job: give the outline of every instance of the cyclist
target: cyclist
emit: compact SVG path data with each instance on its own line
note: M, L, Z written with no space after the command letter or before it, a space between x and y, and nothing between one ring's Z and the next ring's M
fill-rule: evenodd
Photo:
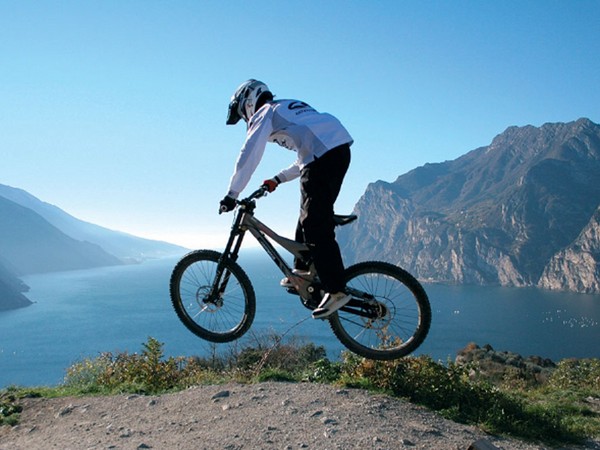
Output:
M296 161L272 178L264 181L263 185L271 192L280 184L300 177L301 199L301 209L296 232L296 241L307 243L318 274L326 292L321 302L311 315L316 319L325 318L346 304L351 298L344 292L345 286L343 275L344 267L339 247L335 239L334 226L334 205L350 162L350 147L354 140L338 119L328 113L319 113L305 102L288 99L275 100L273 95L265 83L251 79L240 85L233 95L229 104L226 125L234 125L242 119L247 123L247 135L236 162L227 194L220 203L220 213L235 209L235 200L247 185L263 156L267 142L273 142L297 153ZM309 269L296 261L295 266L296 274Z

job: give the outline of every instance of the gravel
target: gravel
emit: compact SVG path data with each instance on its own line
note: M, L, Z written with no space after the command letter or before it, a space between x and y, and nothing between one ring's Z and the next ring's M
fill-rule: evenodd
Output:
M21 401L24 408L19 426L0 426L0 450L66 449L214 449L227 450L250 449L277 449L281 450L304 449L454 449L544 449L549 447L488 435L478 428L449 421L426 409L401 400L356 389L341 389L335 386L310 383L287 383L267 382L256 384L235 384L200 386L176 393L156 396L124 395L97 397L29 398ZM596 441L587 443L586 449L600 449Z

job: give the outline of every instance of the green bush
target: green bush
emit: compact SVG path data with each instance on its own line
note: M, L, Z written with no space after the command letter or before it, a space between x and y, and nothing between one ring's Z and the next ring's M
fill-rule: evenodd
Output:
M303 343L293 339L284 343L279 335L273 334L269 334L259 337L255 337L254 345L245 347L229 357L231 369L238 371L246 378L258 377L263 371L277 371L281 373L287 373L286 377L297 380L307 368L317 361L325 358L326 352L323 346L317 346L312 343Z
M558 389L578 389L597 393L600 392L600 359L564 359L557 366L550 378L548 384L551 388Z
M385 391L438 411L447 418L464 423L477 424L490 432L509 434L528 439L552 442L579 442L586 437L580 429L571 426L561 413L554 408L527 401L520 392L516 393L506 392L485 381L472 381L469 376L468 368L452 363L445 365L435 362L429 356L420 356L385 362L351 359L345 369L347 378L354 380L363 380L362 385Z
M107 352L94 359L86 359L68 368L65 380L65 385L72 388L77 388L83 393L106 392L132 392L149 394L184 388L202 381L205 376L210 379L208 372L198 359L184 357L163 359L163 344L150 337L147 343L143 343L143 351L139 354L119 353L115 355Z
M294 382L298 380L294 375L289 372L279 369L269 368L262 371L258 374L256 378L258 382L274 381L279 382Z
M288 343L261 343L255 347L246 347L222 357L213 355L209 358L183 357L164 359L163 344L150 336L140 354L124 352L116 354L106 352L93 359L85 359L69 367L65 379L65 386L83 393L135 392L148 394L187 388L192 385L218 381L224 379L233 379L244 382L255 379L299 380L313 363L325 357L325 349L312 344L300 345L294 342Z
M334 363L324 357L316 361L312 362L305 372L303 378L304 381L323 383L333 383L339 380L342 372L342 367L341 363Z
M19 419L22 408L17 401L17 397L12 391L12 389L8 389L0 393L0 425L13 425L17 424Z

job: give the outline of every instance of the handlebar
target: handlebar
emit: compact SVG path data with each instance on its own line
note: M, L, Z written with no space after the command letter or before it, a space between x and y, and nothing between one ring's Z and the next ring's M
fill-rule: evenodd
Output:
M269 191L267 186L266 185L262 185L262 186L251 194L246 198L236 203L239 203L237 204L260 198L267 195Z
M267 195L269 191L267 185L262 185L261 187L252 193L247 197L241 200L236 200L236 206L239 205L248 204L252 201ZM220 211L219 209L219 214L227 212L227 208L225 206L221 206Z

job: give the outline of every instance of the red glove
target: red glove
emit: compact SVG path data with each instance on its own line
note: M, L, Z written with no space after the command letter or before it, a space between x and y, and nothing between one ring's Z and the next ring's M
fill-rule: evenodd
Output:
M264 180L263 182L263 186L265 186L270 193L274 191L277 187L279 183L276 178L271 178L273 179Z

